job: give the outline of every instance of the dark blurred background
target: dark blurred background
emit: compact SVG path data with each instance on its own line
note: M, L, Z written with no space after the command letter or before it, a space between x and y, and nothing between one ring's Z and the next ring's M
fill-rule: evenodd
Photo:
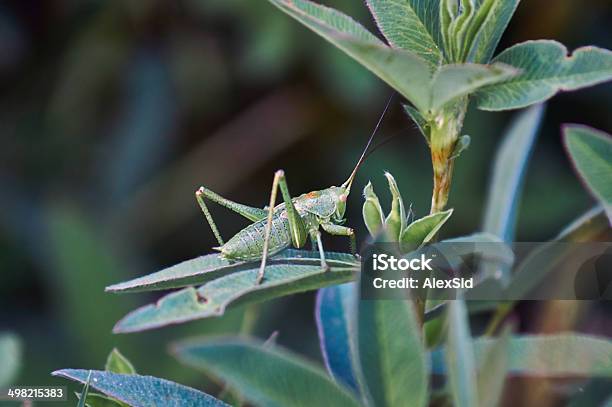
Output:
M172 360L165 350L170 341L190 335L237 332L244 316L239 308L222 317L140 334L111 335L112 325L129 310L155 300L159 294L110 295L103 287L209 252L215 241L193 197L194 190L202 184L232 199L255 206L267 204L274 169L284 168L293 194L340 184L348 175L391 92L387 86L330 45L262 0L104 1L49 0L44 1L2 1L0 9L0 330L14 330L24 341L25 357L18 384L67 384L48 375L52 370L65 367L102 368L106 354L117 345L142 372L205 388L203 377ZM612 133L612 84L558 96L550 102L529 170L519 216L518 240L535 241L550 238L571 220L594 204L570 168L560 143L560 124L567 122L585 123ZM430 158L424 141L396 101L378 137L400 134L370 157L357 179L357 187L349 200L348 220L364 239L359 189L371 178L384 204L389 202L384 170L395 174L404 198L420 216L428 213L431 184ZM607 0L524 0L502 41L501 48L522 40L545 38L560 40L570 48L591 44L612 49L612 4ZM458 162L449 205L457 210L443 235L452 236L479 230L492 158L511 113L488 113L472 110L468 117L464 132L472 136L472 144ZM254 333L263 337L278 329L280 343L319 359L313 319L313 292L260 305ZM245 225L243 218L215 206L212 211L225 238ZM362 1L330 0L324 3L341 9L375 30ZM325 238L329 248L346 249L345 239Z

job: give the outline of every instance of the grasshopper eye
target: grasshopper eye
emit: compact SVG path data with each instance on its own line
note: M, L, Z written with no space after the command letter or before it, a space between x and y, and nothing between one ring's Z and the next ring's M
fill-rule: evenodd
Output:
M343 194L339 195L339 201L342 202L346 202L348 197L348 195L346 194Z

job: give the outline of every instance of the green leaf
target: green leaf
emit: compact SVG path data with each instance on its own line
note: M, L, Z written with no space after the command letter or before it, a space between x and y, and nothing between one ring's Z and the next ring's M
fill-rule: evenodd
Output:
M566 48L556 41L544 40L537 41L529 41L512 46L501 53L492 61L508 64L522 70L521 74L507 81L486 87L478 91L476 95L479 108L485 110L504 110L524 107L547 100L560 91L568 91L575 90L607 81L612 80L612 51L592 46L579 48L570 57Z
M4 332L0 334L0 361L3 361L0 364L0 388L3 388L12 383L18 372L21 364L22 352L22 346L17 336L11 333Z
M198 288L190 287L167 295L155 303L140 308L128 314L115 325L114 332L121 333L140 331L203 318L222 315L228 306L250 303L288 295L293 293L311 290L334 284L339 284L353 280L355 271L359 268L356 262L354 267L333 267L328 271L321 269L320 265L290 265L274 264L267 266L263 282L258 285L256 279L259 269L258 264L249 269L230 274L212 281ZM334 259L334 253L329 253L329 259Z
M612 343L609 339L585 335L569 334L556 334L554 335L534 335L514 336L510 338L508 346L508 369L510 373L514 374L561 378L568 377L594 376L601 377L612 377ZM472 345L476 360L480 364L495 345L495 339L481 337L473 341ZM442 362L445 357L446 350L437 350L432 353L432 366L436 366L435 373L444 375L446 368Z
M231 261L224 259L217 253L203 256L183 262L154 273L125 282L108 286L105 291L114 292L134 292L158 290L164 290L202 284L235 272L255 268L260 262ZM302 264L315 265L320 264L320 257L318 252L302 250L288 249L268 259L268 264ZM355 257L349 254L341 253L330 253L329 264L337 267L352 265L356 263Z
M478 397L479 407L494 407L498 406L503 391L505 380L508 370L508 351L511 335L511 330L507 328L502 331L501 337L492 339L493 343L484 353L480 360L477 379Z
M105 370L110 372L124 374L133 374L137 373L130 361L115 348L112 350L107 359L105 367Z
M469 49L466 55L467 62L484 63L488 63L493 55L501 37L513 15L518 5L520 0L484 0L480 6L472 21L466 33L466 38L465 42Z
M195 340L179 343L173 347L173 352L180 361L222 380L228 385L240 392L244 398L257 405L274 407L291 406L360 406L359 402L352 396L346 388L335 383L322 369L299 356L276 346L270 346L251 340L228 338L213 340Z
M365 200L362 209L362 215L366 226L371 236L375 236L379 233L384 223L384 215L378 198L373 189L371 182L369 182L364 189L363 194Z
M90 386L112 398L119 400L132 406L171 407L191 406L196 407L229 407L227 404L207 394L192 388L175 383L170 381L149 376L118 374L104 371L72 369L64 369L52 373L53 376L57 376L84 383L88 380L88 374L91 374Z
M436 70L443 61L444 57L441 50L442 44L438 18L439 10L439 4L435 1L403 0L394 1L382 0L366 0L371 12L375 19L378 26L389 42L391 46L404 49L415 53L429 63L432 70Z
M523 181L526 172L526 168L533 148L544 110L543 105L537 105L521 113L514 118L510 126L505 132L502 143L498 150L494 162L493 173L490 183L484 219L483 231L499 236L503 241L509 242L514 239L517 208L520 200Z
M392 194L391 209L385 220L385 225L386 231L391 240L395 241L399 240L400 236L406 225L406 213L402 197L396 182L393 176L388 172L384 172L388 182L391 195Z
M415 407L427 405L428 395L429 366L412 301L394 300L363 300L359 302L358 313L359 353L363 373L371 396L375 405L386 406L406 406Z
M420 108L426 108L426 96L424 87L430 82L430 71L427 63L415 54L407 51L394 50L385 46L382 42L354 20L336 10L305 0L270 0L274 5L306 26L345 52L374 73L411 101Z
M91 381L92 372L91 369L88 373L87 378L86 380L82 391L78 397L78 402L77 407L85 407L85 402L87 398L89 390L90 383Z
M357 360L357 339L354 314L355 304L358 299L358 283L347 283L349 284L338 285L322 288L317 293L315 314L321 351L328 371L335 380L342 383L355 392L361 392L363 384L362 375Z
M405 50L389 48L349 17L335 10L304 0L268 0L280 9L296 19L326 39L352 57L408 99L419 111L429 114L455 98L466 95L485 85L502 81L518 73L513 68L500 64L490 66L470 64L444 66L434 75L427 62L414 53Z
M429 242L438 232L453 213L453 208L445 211L435 213L416 220L406 227L402 232L400 241L403 249L409 250L417 248Z
M612 223L612 137L608 134L585 126L575 125L566 125L563 130L564 134L564 142L570 157L579 175L590 191L604 207Z
M430 101L428 108L431 111L436 111L449 102L458 97L468 95L482 87L488 85L501 82L518 75L521 72L509 65L497 63L490 65L467 64L445 65L440 68L436 73L433 78Z
M477 392L477 386L476 365L469 325L468 315L464 300L457 299L449 302L448 309L448 314L449 328L447 340L447 350L445 359L448 367L448 379L450 386L453 402L456 407L472 407L478 405Z

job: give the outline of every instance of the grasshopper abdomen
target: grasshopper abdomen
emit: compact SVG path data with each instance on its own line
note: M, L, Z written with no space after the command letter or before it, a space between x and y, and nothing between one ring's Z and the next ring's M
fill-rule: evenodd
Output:
M223 245L216 249L221 252L223 257L234 260L260 260L263 252L263 244L265 236L266 219L262 219L247 226L235 235ZM289 221L284 210L282 209L276 211L273 217L271 226L269 247L270 255L275 254L290 246L291 240Z

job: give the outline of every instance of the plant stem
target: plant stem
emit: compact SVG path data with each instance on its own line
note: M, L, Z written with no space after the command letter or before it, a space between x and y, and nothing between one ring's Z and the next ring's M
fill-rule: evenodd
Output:
M443 109L429 120L429 135L428 140L432 158L433 176L433 189L432 193L430 214L434 214L443 210L447 203L451 185L454 160L453 153L462 128L468 102L467 98L461 98L456 102L449 105ZM416 305L417 314L422 326L424 321L426 306L426 300L417 298Z
M442 211L445 207L447 203L451 185L454 160L453 153L462 128L467 106L467 99L463 98L441 110L430 122L430 137L429 137L433 171L433 187L430 214Z
M512 309L512 305L503 303L499 306L490 320L484 332L484 336L493 336L498 328L508 315Z

